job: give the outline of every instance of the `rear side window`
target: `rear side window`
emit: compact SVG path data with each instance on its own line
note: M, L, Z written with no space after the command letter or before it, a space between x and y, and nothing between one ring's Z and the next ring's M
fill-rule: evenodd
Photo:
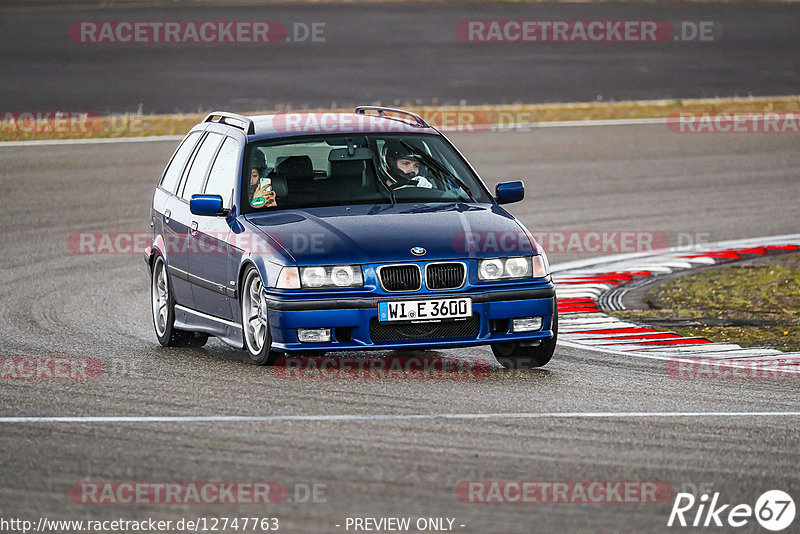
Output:
M239 151L239 144L232 138L226 137L214 162L211 167L208 180L204 192L207 194L216 194L222 196L223 200L223 207L230 208L234 184L239 175L237 166Z
M196 153L185 181L182 195L184 199L190 199L192 195L200 193L209 165L218 147L220 142L224 136L218 133L210 132L202 142Z
M172 160L165 171L160 186L174 195L176 191L178 182L187 159L191 153L199 137L200 132L191 132L184 140L176 152Z

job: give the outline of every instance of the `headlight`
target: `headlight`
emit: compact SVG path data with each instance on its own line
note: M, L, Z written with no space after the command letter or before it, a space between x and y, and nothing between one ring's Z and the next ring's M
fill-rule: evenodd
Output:
M355 280L354 269L348 265L343 266L336 266L331 269L331 279L336 286L343 287L351 286Z
M323 286L326 280L326 270L322 267L306 267L301 270L301 279L303 287L310 287L315 288Z
M480 262L479 271L479 278L483 280L492 280L500 278L503 273L503 264L501 259L491 259L489 260L484 260Z
M531 257L513 257L511 258L496 258L479 261L478 275L480 280L487 280L508 279L530 277L532 272L531 261Z
M546 255L544 251L541 251L539 255L533 256L533 276L536 278L540 278L548 276L550 273L549 263Z
M523 277L529 274L529 263L527 258L521 258L510 258L506 261L505 268L506 272L509 276L514 278Z
M358 287L363 287L363 275L360 265L339 265L335 266L322 266L304 267L300 268L300 279L304 288Z

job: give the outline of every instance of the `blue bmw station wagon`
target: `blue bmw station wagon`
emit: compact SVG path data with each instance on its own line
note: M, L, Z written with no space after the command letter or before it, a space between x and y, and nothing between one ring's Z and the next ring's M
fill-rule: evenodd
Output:
M349 113L296 113L248 117L216 111L189 131L172 156L155 191L151 212L152 242L144 254L151 273L152 316L158 341L165 346L203 346L210 335L247 352L253 364L268 365L284 354L381 349L430 349L490 345L498 361L534 368L548 363L555 349L557 333L556 298L546 255L523 225L501 206L524 198L522 181L498 183L494 196L449 139L415 113L367 105Z

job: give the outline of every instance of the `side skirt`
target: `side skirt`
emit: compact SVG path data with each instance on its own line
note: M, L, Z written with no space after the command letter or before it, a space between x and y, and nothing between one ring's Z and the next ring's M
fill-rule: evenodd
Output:
M205 314L180 305L175 304L175 327L181 330L193 331L206 333L215 336L227 344L239 349L243 349L244 345L243 334L241 325L222 319Z

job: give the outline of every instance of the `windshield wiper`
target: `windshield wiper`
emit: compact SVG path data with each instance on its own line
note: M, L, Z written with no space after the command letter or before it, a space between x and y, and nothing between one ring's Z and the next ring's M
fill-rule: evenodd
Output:
M427 165L435 169L455 181L460 188L466 193L470 200L474 202L476 201L469 188L461 179L452 173L437 160L406 142L402 140L400 142L402 146L416 155Z

